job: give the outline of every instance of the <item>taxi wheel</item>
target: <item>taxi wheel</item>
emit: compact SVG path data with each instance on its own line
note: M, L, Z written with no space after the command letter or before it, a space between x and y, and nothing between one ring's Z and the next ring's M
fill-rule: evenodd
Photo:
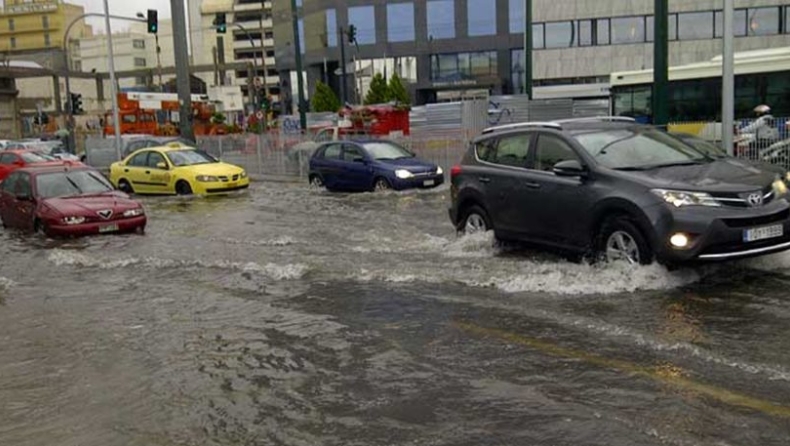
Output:
M130 183L126 180L125 179L121 179L118 183L118 189L125 193L129 194L133 194L134 192L133 188Z
M177 194L180 195L191 195L193 192L191 186L187 181L183 180L179 180L176 184L175 189Z

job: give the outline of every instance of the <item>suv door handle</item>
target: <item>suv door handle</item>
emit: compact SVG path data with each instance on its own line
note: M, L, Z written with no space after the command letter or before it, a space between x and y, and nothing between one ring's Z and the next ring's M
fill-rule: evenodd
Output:
M541 184L540 183L532 182L526 182L525 185L527 188L534 189L539 189L541 188Z
M487 177L479 177L478 180L482 183L490 183L491 179Z

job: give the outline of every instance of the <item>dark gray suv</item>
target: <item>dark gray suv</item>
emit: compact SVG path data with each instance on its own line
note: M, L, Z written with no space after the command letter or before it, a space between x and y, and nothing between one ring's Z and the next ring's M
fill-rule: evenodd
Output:
M451 170L451 220L458 230L466 233L493 230L498 239L525 241L576 253L591 253L609 260L625 260L631 263L647 264L654 260L671 264L695 261L713 261L748 257L790 249L790 207L787 200L787 180L784 170L729 157L714 157L663 131L622 118L597 118L538 123L516 124L488 129L472 143L462 162Z

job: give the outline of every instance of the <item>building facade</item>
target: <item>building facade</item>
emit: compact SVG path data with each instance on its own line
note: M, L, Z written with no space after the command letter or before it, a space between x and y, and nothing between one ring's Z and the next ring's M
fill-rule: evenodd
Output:
M113 53L114 67L117 72L144 70L149 70L146 74L133 77L121 77L118 82L121 89L136 88L145 88L154 89L159 86L158 67L174 67L174 50L171 20L160 20L158 24L158 34L147 33L147 24L135 22L129 26L128 31L113 34ZM109 69L107 53L107 34L98 34L93 36L78 39L78 49L72 53L71 59L72 69L76 71L108 73ZM162 83L166 82L174 76L162 76ZM161 52L157 56L157 36Z
M294 35L291 17L297 13L300 45L309 91L313 90L316 81L323 80L340 92L341 40L345 43L346 63L352 62L347 77L347 91L362 93L358 79L370 72L397 71L410 82L414 101L419 104L480 91L492 94L516 94L524 91L523 49L524 35L524 0L299 0L295 13L288 2L277 3L274 8L277 67L282 74L282 85L289 85L295 65ZM651 68L653 61L653 0L533 0L533 85L564 85L586 83L605 83L612 72ZM721 54L722 2L715 0L676 0L670 2L670 65L679 65L708 60ZM738 2L735 17L736 51L790 46L790 0L744 0ZM356 44L349 44L346 32L350 24L356 27Z
M245 96L251 84L260 85L260 90L266 89L276 102L280 94L279 78L275 62L275 47L273 30L272 1L266 0L198 0L189 2L191 48L193 65L209 65L221 63L248 62L251 69L210 73L196 73L209 85L236 85L241 86ZM217 33L214 21L218 13L224 13L227 25L226 34Z
M66 29L72 22L85 13L84 7L57 0L6 0L0 15L0 51L12 54L42 50L62 48ZM91 34L91 29L80 19L70 30L69 37L73 39L87 36Z

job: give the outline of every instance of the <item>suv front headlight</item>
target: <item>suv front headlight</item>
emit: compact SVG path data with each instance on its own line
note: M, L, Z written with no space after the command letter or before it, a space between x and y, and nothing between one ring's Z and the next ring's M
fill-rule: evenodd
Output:
M719 207L722 205L709 194L701 192L682 191L658 189L654 189L650 191L662 199L666 202L676 207L691 206Z
M396 176L397 177L401 179L408 179L414 177L413 173L407 170L403 169L398 169L394 171Z

